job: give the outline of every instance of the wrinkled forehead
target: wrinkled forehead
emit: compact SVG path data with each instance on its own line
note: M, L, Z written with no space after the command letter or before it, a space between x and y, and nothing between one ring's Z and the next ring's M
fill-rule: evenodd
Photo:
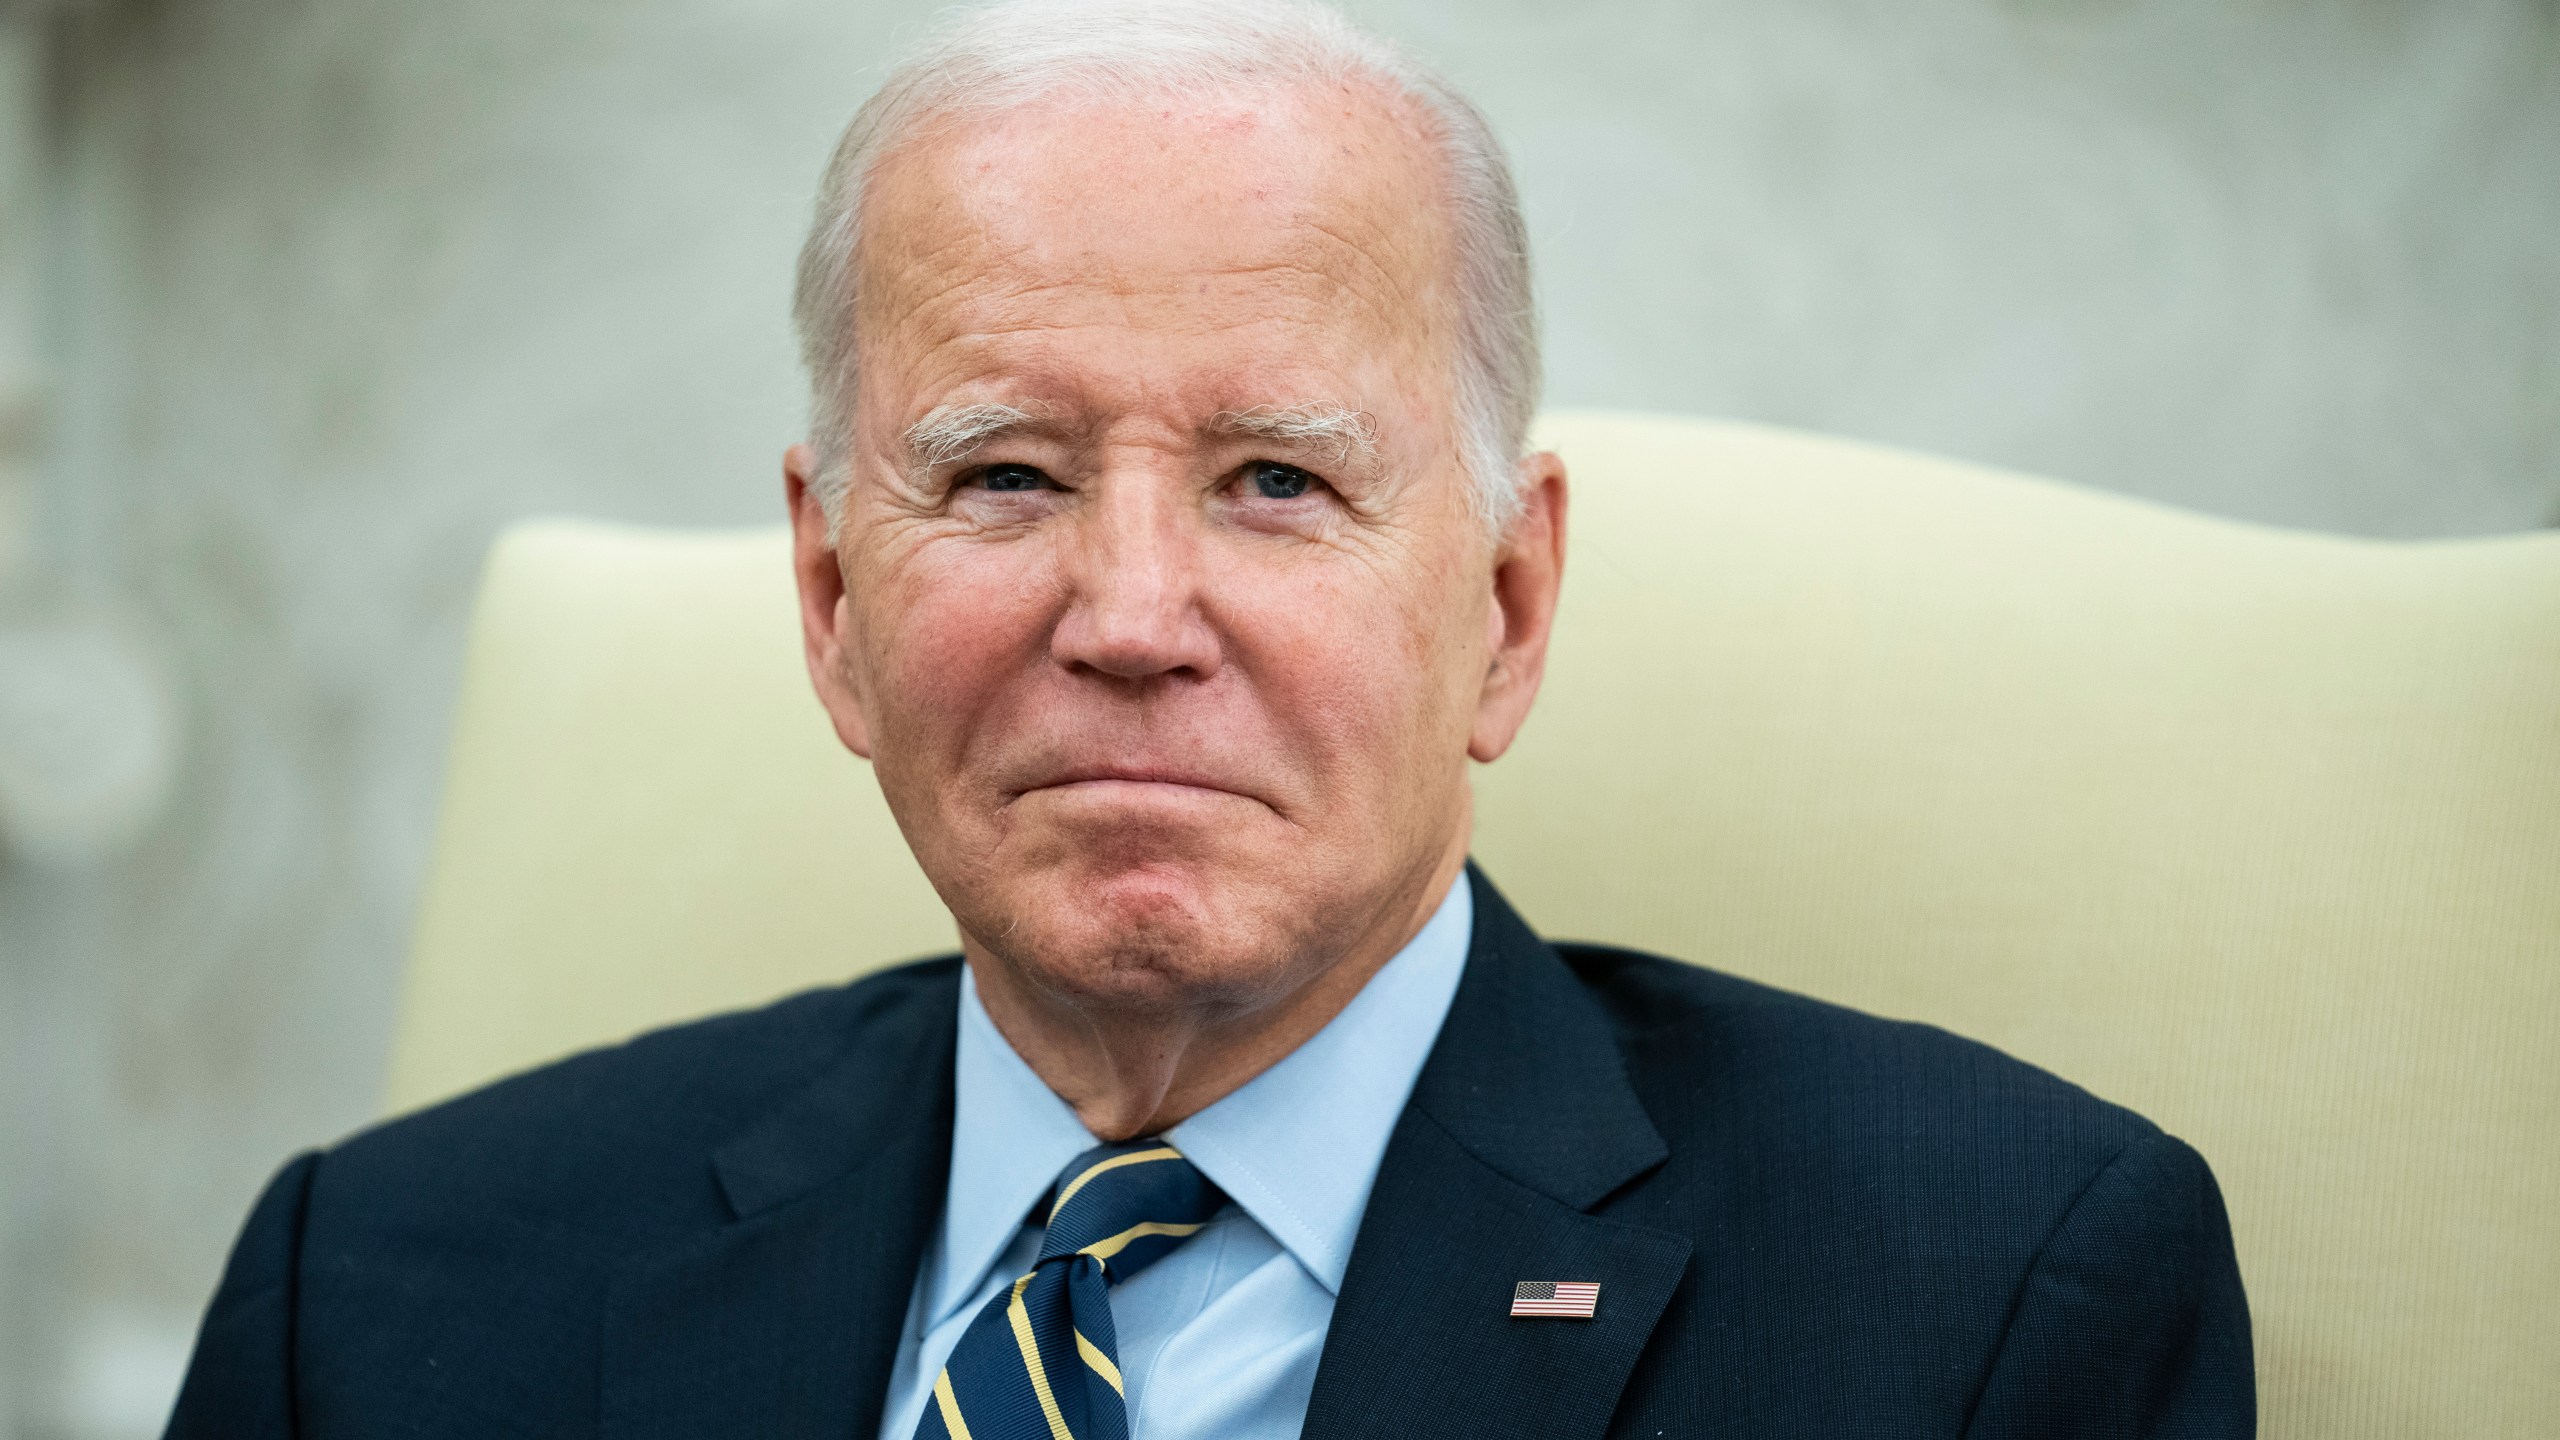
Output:
M1453 346L1455 303L1446 185L1438 152L1411 104L1361 85L1274 85L1150 103L1061 95L936 126L882 159L866 192L859 266L858 362L868 384L876 366L933 368L951 352L1036 351L1046 341L1072 356L1077 335L1215 342L1316 367L1390 364L1422 384L1443 383Z

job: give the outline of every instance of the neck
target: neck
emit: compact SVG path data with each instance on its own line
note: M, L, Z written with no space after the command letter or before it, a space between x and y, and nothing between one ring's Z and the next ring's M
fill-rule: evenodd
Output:
M964 950L982 1001L998 1030L1042 1081L1071 1105L1089 1132L1109 1143L1163 1132L1246 1084L1321 1031L1424 926L1462 874L1466 849L1463 834L1421 882L1383 907L1383 919L1302 982L1247 1010L1230 1004L1129 1009L1078 1002L1026 982L1019 971L964 935Z

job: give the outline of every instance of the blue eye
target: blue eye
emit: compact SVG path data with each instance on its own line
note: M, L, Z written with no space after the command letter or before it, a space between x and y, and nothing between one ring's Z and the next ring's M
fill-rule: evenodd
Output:
M981 470L975 478L977 484L988 491L1002 493L1018 493L1054 487L1048 476L1034 467L1018 464L996 464Z
M1300 468L1274 462L1255 462L1248 468L1256 496L1271 499L1294 499L1303 496L1316 482L1315 477Z

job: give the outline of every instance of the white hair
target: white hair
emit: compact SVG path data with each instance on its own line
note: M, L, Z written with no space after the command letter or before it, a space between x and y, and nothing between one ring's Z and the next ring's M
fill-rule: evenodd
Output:
M1370 82L1417 106L1437 143L1447 178L1458 312L1453 404L1473 506L1497 534L1517 513L1521 499L1517 464L1539 396L1541 373L1525 231L1507 162L1483 115L1451 86L1395 46L1312 0L1010 0L965 13L895 69L853 118L823 173L815 217L799 259L794 319L812 388L811 441L819 457L814 487L830 519L838 517L848 477L855 375L856 259L865 186L882 158L932 123L1001 111L1065 89L1106 98L1148 99L1219 92L1250 84ZM976 413L947 433L921 437L938 443L1002 417ZM1271 422L1285 426L1296 412L1272 412Z

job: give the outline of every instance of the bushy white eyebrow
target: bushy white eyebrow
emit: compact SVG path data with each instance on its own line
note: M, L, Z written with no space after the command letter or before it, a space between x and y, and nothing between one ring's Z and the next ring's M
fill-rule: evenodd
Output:
M994 435L1037 421L1042 417L1024 408L1001 403L981 402L938 406L908 428L903 438L910 458L920 472L961 459Z
M1370 415L1328 402L1287 406L1260 406L1216 415L1212 428L1219 433L1255 437L1286 444L1331 450L1335 464L1376 458L1376 423ZM992 437L1048 418L1041 412L997 401L938 406L908 428L903 438L911 462L919 475L964 458Z
M1332 448L1336 464L1357 456L1364 461L1376 458L1376 422L1368 414L1329 403L1290 406L1259 406L1248 410L1222 413L1217 419L1218 428L1227 433L1254 436L1278 442Z

